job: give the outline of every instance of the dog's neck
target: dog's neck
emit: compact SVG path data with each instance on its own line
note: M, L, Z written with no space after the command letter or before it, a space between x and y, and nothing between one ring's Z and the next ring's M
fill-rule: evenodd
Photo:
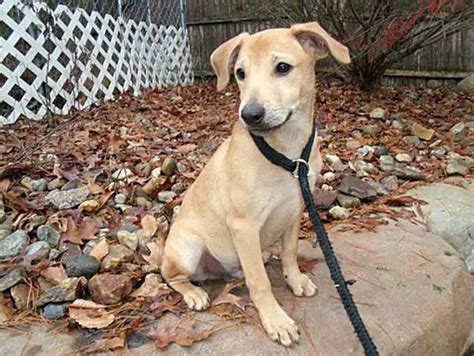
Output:
M265 139L270 146L279 152L291 159L296 159L300 157L301 153L311 134L313 127L313 105L307 105L306 110L302 110L294 113L294 117L289 120L287 124L278 129L274 132L265 135Z

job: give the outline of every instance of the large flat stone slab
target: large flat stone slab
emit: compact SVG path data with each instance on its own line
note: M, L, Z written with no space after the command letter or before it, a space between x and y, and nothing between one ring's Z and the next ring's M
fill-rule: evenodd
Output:
M331 236L335 246L335 250L342 264L346 278L357 280L351 289L363 318L382 355L460 355L469 335L472 317L471 302L471 281L464 264L452 247L441 239L430 235L422 227L403 222L379 227L377 232L352 233L331 231ZM228 328L189 348L174 345L168 348L166 353L172 354L241 355L278 355L282 354L303 355L361 355L362 351L347 318L318 249L317 254L320 260L314 268L312 277L319 289L319 294L312 298L295 298L284 284L279 263L271 263L267 268L271 277L275 294L286 310L298 323L302 336L301 343L290 350L270 341L262 330L251 324L241 324ZM45 355L73 349L73 336L48 334L43 326L29 335L0 334L3 354L17 354L21 351L36 350L36 355ZM134 354L145 355L156 354L153 344L147 344L139 348L130 350ZM198 313L198 319L212 323L217 321L217 317L207 313Z
M474 272L474 181L464 180L458 180L464 185L460 186L449 184L439 183L427 186L421 186L407 193L419 197L428 204L420 206L428 224L430 232L441 237L445 240L457 250L466 263L470 272Z

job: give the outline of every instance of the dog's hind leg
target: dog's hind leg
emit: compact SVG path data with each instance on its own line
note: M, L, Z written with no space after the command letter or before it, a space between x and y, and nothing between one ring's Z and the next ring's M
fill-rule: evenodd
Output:
M194 285L190 282L191 277L196 273L204 250L204 243L198 238L190 234L183 234L172 229L168 238L165 249L161 272L162 275L170 287L182 295L185 301L190 308L198 311L207 309L209 303L209 296L203 289Z
M281 257L285 281L292 290L294 295L310 297L316 294L317 290L315 286L308 276L302 273L299 268L297 262L297 250L299 226L299 219L297 219L289 229L283 234L283 239Z

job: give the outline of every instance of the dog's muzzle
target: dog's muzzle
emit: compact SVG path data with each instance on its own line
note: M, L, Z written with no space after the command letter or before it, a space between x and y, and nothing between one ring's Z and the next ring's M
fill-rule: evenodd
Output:
M264 134L275 130L279 128L288 122L292 115L294 111L289 110L283 121L272 120L269 114L265 117L251 123L247 122L241 113L243 119L247 126L248 130L254 134L259 136Z

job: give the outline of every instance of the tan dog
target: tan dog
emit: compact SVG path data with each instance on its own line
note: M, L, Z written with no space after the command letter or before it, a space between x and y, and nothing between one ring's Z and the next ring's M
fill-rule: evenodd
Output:
M182 294L189 307L196 310L205 310L209 304L209 297L205 291L189 282L230 275L237 278L243 270L250 296L259 313L264 327L271 338L287 346L299 340L298 327L280 306L273 295L262 257L262 250L270 246L278 239L282 239L281 257L284 277L288 285L296 296L312 296L317 292L314 283L298 269L297 250L299 223L304 206L297 179L290 173L271 163L259 152L248 131L261 136L275 149L292 159L298 158L312 131L315 74L314 67L316 60L326 57L330 53L341 63L350 63L349 50L334 39L316 22L292 26L288 29L271 29L251 35L244 33L227 41L215 50L210 59L216 73L218 90L224 89L229 82L230 70L234 68L240 91L239 121L235 124L231 137L221 145L187 193L176 221L172 226L165 247L162 275L171 287ZM316 139L310 156L310 185L315 186L316 174L323 167Z

